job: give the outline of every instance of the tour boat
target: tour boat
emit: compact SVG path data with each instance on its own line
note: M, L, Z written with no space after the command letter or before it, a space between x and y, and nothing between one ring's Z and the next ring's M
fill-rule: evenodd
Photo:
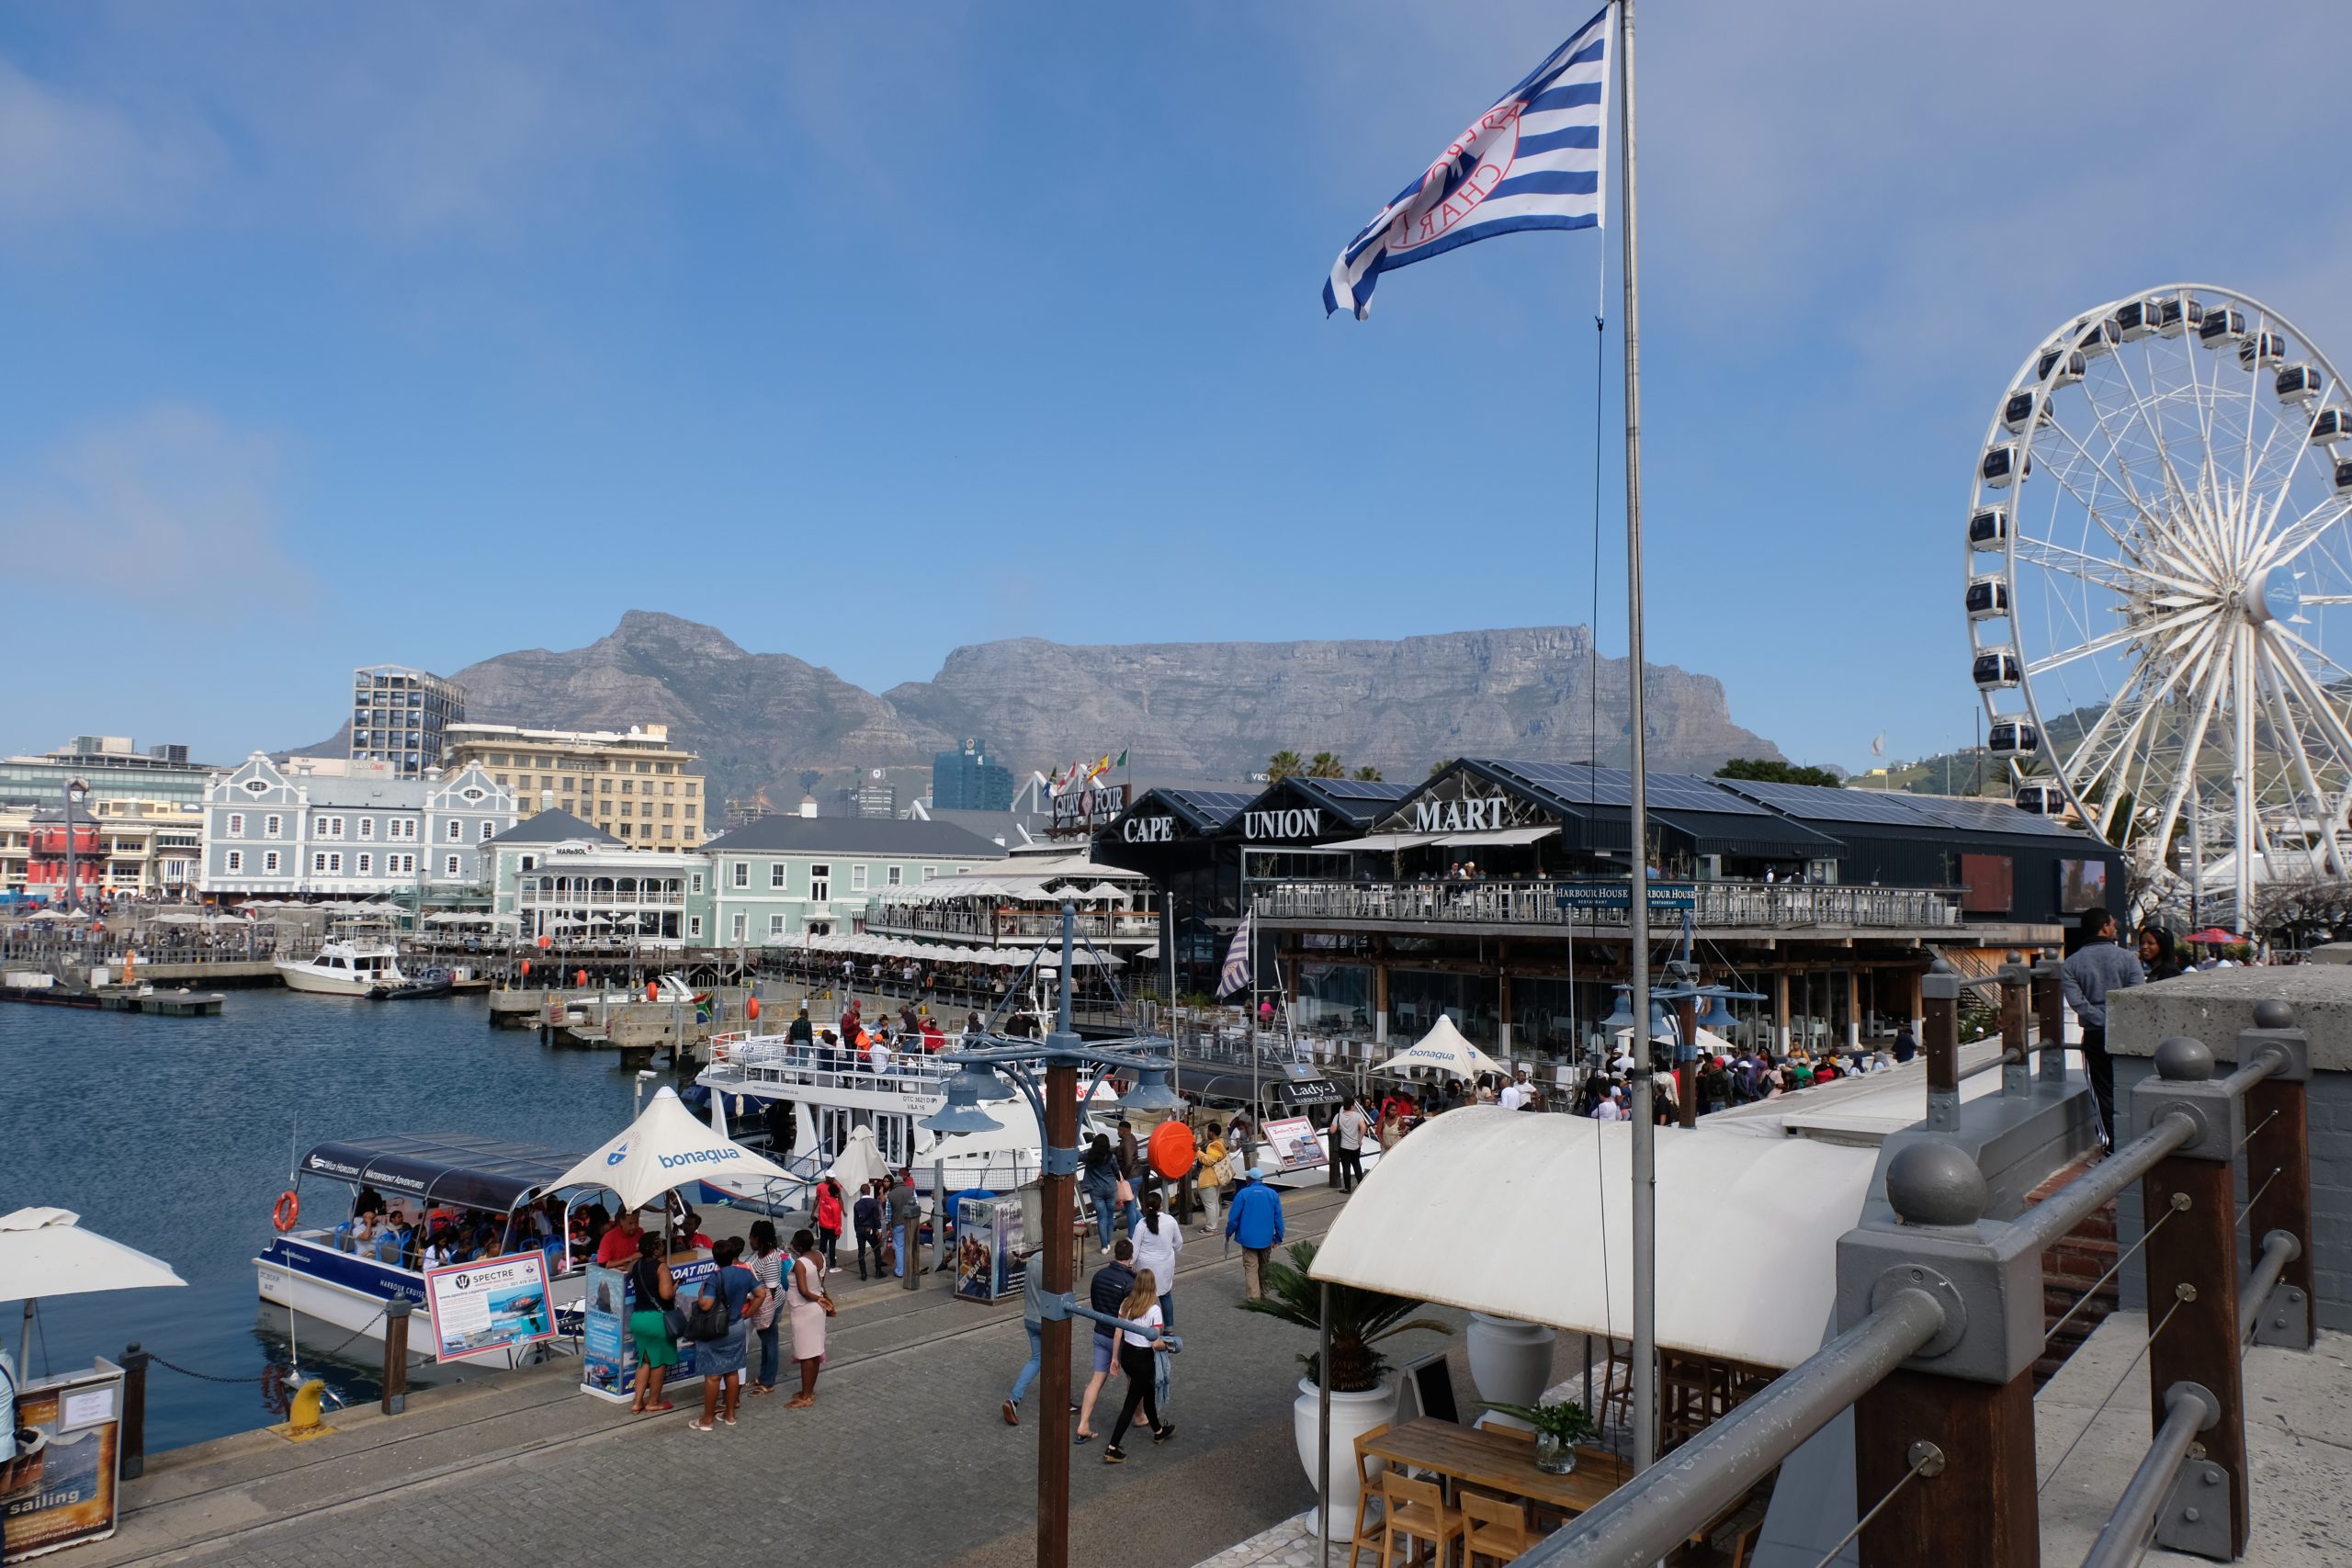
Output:
M392 942L338 939L326 942L315 954L301 960L280 958L275 964L281 979L289 989L314 994L365 998L378 991L407 987L412 981L400 968L398 950Z
M429 1352L433 1339L425 1322L425 1276L355 1247L349 1236L354 1200L364 1186L413 1214L445 1205L505 1217L538 1200L581 1157L548 1149L461 1134L401 1134L317 1144L298 1160L274 1218L279 1227L255 1258L259 1298L346 1333L381 1341L385 1303L404 1297L419 1308L411 1343ZM553 1322L560 1333L577 1332L582 1321L585 1258L567 1258L559 1236L546 1253ZM528 1345L468 1358L480 1366L520 1365L537 1359L537 1346ZM317 1219L302 1224L306 1194Z

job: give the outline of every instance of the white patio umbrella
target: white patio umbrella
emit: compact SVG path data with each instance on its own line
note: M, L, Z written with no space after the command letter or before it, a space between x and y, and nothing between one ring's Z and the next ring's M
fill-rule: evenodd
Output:
M861 1124L852 1129L838 1156L825 1173L854 1191L876 1179L887 1179L892 1174L888 1163L880 1153L872 1126Z
M1435 1025L1419 1041L1380 1064L1376 1070L1390 1070L1416 1066L1430 1068L1469 1080L1484 1073L1508 1077L1510 1071L1464 1037L1448 1015L1441 1013Z
M0 1217L0 1300L21 1299L25 1302L24 1327L17 1361L20 1376L28 1374L26 1359L35 1305L38 1298L141 1288L177 1287L187 1284L169 1264L78 1225L78 1214L58 1208L27 1207Z
M692 1115L673 1089L664 1085L624 1133L587 1156L548 1186L549 1190L576 1185L591 1185L613 1190L628 1209L643 1209L673 1189L707 1179L766 1179L790 1182L791 1174L761 1156L729 1140Z

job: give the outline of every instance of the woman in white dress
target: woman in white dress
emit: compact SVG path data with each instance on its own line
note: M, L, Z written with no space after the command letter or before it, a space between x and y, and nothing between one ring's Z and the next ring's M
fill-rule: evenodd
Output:
M824 1355L828 1319L836 1310L824 1285L824 1268L813 1232L801 1228L792 1237L793 1260L787 1272L787 1292L793 1344L792 1353L798 1365L801 1378L800 1392L787 1403L787 1408L805 1408L813 1404L816 1382Z

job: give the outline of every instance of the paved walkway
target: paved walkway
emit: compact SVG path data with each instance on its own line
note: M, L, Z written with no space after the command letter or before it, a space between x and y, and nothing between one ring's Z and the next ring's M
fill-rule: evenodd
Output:
M956 1303L929 1282L921 1292L876 1288L844 1303L814 1409L788 1412L781 1396L745 1401L741 1427L705 1435L688 1429L685 1414L640 1419L578 1393L573 1362L474 1382L415 1397L404 1416L336 1413L337 1434L302 1446L249 1433L153 1460L115 1540L75 1551L76 1568L138 1562L235 1562L304 1568L411 1558L424 1545L525 1562L684 1565L816 1556L831 1567L934 1564L983 1568L1034 1561L1035 1427L1007 1428L998 1407L1026 1349L1016 1306ZM1166 1449L1131 1442L1127 1466L1102 1466L1101 1442L1076 1450L1072 1487L1073 1562L1183 1568L1306 1509L1312 1498L1295 1453L1290 1413L1305 1332L1239 1310L1238 1258L1222 1259L1219 1241L1193 1235L1179 1274L1175 1311L1189 1348L1178 1362L1169 1414L1180 1433ZM1319 1234L1338 1207L1338 1195L1314 1188L1289 1196L1293 1238ZM1419 1333L1392 1346L1399 1360L1442 1343ZM1080 1332L1073 1386L1082 1387L1088 1361Z

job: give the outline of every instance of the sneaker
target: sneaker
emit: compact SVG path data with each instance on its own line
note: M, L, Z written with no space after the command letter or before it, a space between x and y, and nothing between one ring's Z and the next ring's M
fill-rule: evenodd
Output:
M1114 1447L1106 1447L1102 1456L1102 1462L1108 1465L1123 1464L1126 1457L1121 1449Z
M1007 1399L1001 1405L1004 1421L1008 1426L1018 1427L1020 1423L1017 1405L1011 1399Z
M1164 1443L1171 1438L1175 1434L1176 1429L1171 1423L1163 1425L1153 1436L1154 1444Z

